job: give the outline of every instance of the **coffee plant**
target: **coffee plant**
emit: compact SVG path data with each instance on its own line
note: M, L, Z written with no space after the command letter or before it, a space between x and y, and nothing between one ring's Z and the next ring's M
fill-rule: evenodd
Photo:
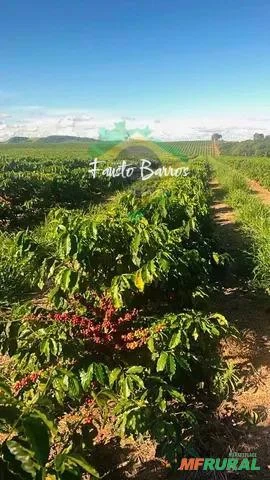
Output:
M8 366L2 369L0 410L1 414L1 466L7 478L70 480L89 474L91 478L99 478L94 454L99 430L108 426L115 436L150 436L156 440L159 454L176 465L184 449L190 448L198 420L198 404L201 398L214 398L231 388L235 375L226 375L218 351L220 341L232 331L224 317L216 313L206 314L197 309L207 297L211 272L225 259L217 251L211 234L212 228L209 212L208 167L200 162L192 166L188 177L168 178L151 182L143 188L136 184L126 192L119 194L102 208L92 209L86 214L59 209L50 212L44 225L35 230L22 231L10 238L9 262L14 268L0 276L2 283L14 281L29 293L27 301L15 303L1 326L1 350L9 359ZM20 281L14 264L20 266Z

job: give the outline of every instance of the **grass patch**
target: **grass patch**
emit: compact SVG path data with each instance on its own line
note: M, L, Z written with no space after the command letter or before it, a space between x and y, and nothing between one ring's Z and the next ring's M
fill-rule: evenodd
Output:
M270 211L269 207L265 206L261 202L249 188L245 178L241 173L216 159L212 159L211 163L215 171L215 174L225 193L225 201L234 209L241 228L250 241L250 253L254 262L254 280L257 286L261 287L269 291L270 285Z

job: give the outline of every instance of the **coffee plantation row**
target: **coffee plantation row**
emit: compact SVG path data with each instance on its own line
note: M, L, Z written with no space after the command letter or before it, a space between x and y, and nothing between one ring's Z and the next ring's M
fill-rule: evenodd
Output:
M208 293L212 274L226 262L226 255L219 254L213 238L213 227L210 214L209 167L204 161L198 160L189 164L189 176L156 179L145 182L136 181L104 201L83 210L60 208L49 209L45 221L35 228L1 234L4 245L0 260L0 279L2 312L1 329L1 351L7 361L1 366L1 468L8 479L76 479L87 473L93 478L97 478L110 468L108 464L103 472L95 462L95 450L101 430L107 428L114 437L133 436L150 436L158 445L157 453L168 460L172 466L177 464L182 454L194 446L196 427L201 413L198 405L201 398L218 399L230 388L230 381L218 352L219 341L233 331L222 315L201 313L200 307ZM73 165L67 176L73 182L79 168L74 158L68 166ZM20 169L30 172L31 160L21 160ZM65 168L63 161L59 167L48 161L46 167L60 171ZM42 175L42 164L33 166L36 175ZM96 188L111 194L110 186L100 185ZM6 164L6 170L13 175L16 168ZM33 193L32 184L25 189L25 195Z

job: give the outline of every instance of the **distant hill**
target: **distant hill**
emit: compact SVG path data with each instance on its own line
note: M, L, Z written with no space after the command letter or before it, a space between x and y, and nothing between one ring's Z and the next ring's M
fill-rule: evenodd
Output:
M95 140L93 138L83 137L72 136L62 135L53 135L41 138L40 138L36 140L36 143L77 143L93 141Z
M6 142L4 143L15 144L27 143L31 142L31 139L27 137L26 137L14 136L16 137L12 137Z
M90 142L95 140L96 139L86 137L82 137L63 135L53 135L45 137L37 138L22 137L18 136L12 137L6 142L3 143L14 144L34 143L37 144L47 144L70 143L75 143Z

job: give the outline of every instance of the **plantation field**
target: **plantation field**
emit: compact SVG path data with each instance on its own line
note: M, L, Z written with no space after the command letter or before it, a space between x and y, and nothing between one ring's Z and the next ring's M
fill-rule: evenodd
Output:
M209 141L181 141L177 142L160 142L159 145L168 152L172 154L177 156L182 155L186 158L190 159L192 158L196 158L198 155L206 157L209 156L215 156L217 153L214 142Z
M2 170L0 176L0 195L1 199L0 220L2 228L13 229L24 228L28 226L32 227L44 219L50 208L58 206L70 209L83 208L88 208L89 202L98 203L115 190L121 188L121 179L108 179L104 177L93 179L89 173L90 161L77 158L56 158L52 155L41 157L37 156L12 159L4 157L0 161Z
M251 241L249 253L253 271L249 279L265 290L269 289L269 210L252 196L244 176L250 164L217 156L217 146L209 142L156 142L128 141L120 146L114 142L93 142L89 145L0 146L1 177L0 290L1 319L0 406L1 413L0 432L1 449L0 466L5 478L69 480L110 476L111 463L98 462L96 451L110 441L151 441L156 447L156 456L165 460L171 469L177 469L182 458L204 443L201 430L221 402L231 398L240 381L233 364L221 355L221 345L230 337L237 338L237 331L220 311L209 306L223 275L229 270L231 259L217 235L212 212L211 178L216 177L239 218L243 234ZM89 161L96 157L108 167L125 159L136 165L141 158L150 158L155 165L188 166L188 176L154 177L149 180L114 178L98 175L93 179L89 173ZM267 164L262 163L262 177L266 178Z
M47 145L38 146L34 144L30 146L0 145L0 200L0 222L3 229L14 230L28 226L33 227L45 218L50 209L54 207L62 207L70 209L87 209L89 203L99 203L104 200L115 191L121 189L124 185L120 178L108 178L100 176L94 180L89 173L90 160L96 158L101 162L103 168L125 160L136 164L141 158L147 158L158 165L162 164L175 166L176 162L188 161L189 156L197 156L211 148L211 142L191 142L165 143L138 141L129 141L122 143L94 141L89 144Z
M41 161L50 158L57 161L71 159L87 160L96 156L100 157L107 152L111 152L113 148L121 145L121 148L138 144L147 147L151 150L152 146L158 146L168 152L171 153L177 157L182 154L186 155L190 159L202 155L210 155L214 153L214 143L210 141L190 141L166 142L139 140L133 140L131 139L121 143L114 141L102 141L98 140L87 143L80 143L44 144L37 143L27 144L0 144L0 157L2 161L5 159L15 160L23 158ZM114 161L116 156L115 154Z

